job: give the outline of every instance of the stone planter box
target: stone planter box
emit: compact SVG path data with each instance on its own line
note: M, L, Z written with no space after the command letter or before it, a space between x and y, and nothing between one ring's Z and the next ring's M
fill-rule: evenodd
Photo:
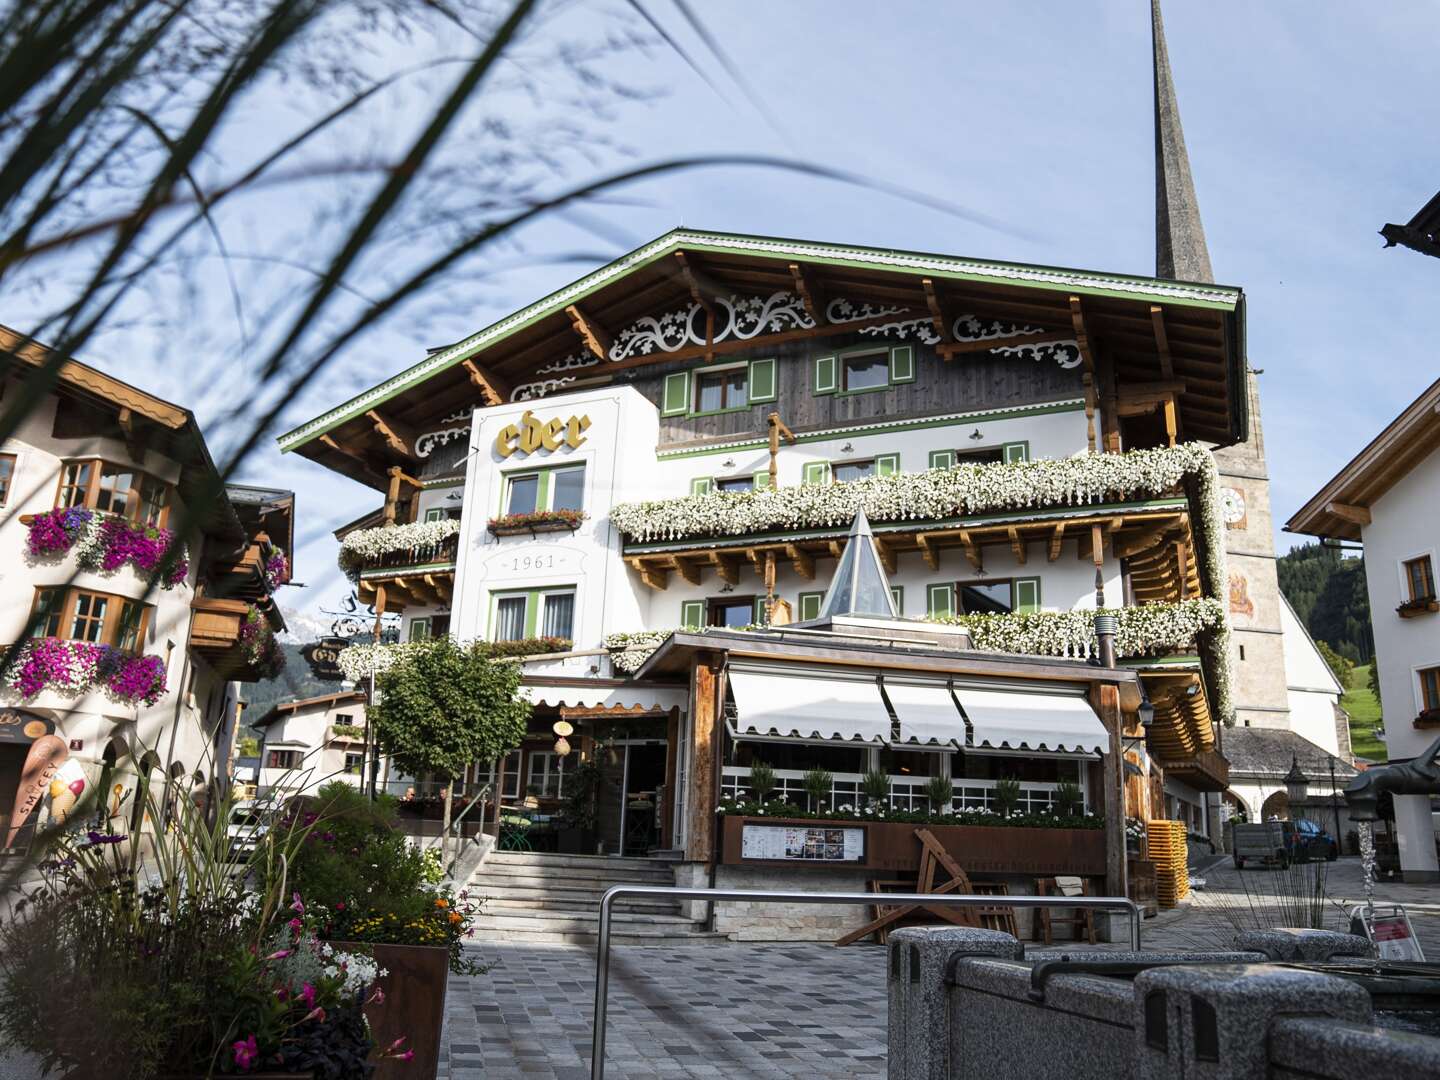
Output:
M574 532L581 523L562 520L550 520L531 523L502 525L492 522L487 526L489 532L496 537L505 537L521 535L533 535L554 532Z
M1106 869L1104 829L1054 829L1023 827L949 825L814 819L791 819L724 815L721 828L722 860L726 865L846 868L892 873L918 870L920 846L914 831L926 827L969 874L1061 875L1103 876ZM745 857L742 849L743 831L746 825L811 829L863 831L863 855L857 859L761 859Z
M374 1080L415 1080L436 1077L449 971L449 950L442 947L375 944L368 946L352 942L334 942L336 948L361 950L372 949L375 961L388 973L378 981L385 998L383 1004L367 1006L366 1013L378 1048L387 1047L402 1035L406 1037L405 1047L415 1052L412 1061L383 1060L377 1063Z

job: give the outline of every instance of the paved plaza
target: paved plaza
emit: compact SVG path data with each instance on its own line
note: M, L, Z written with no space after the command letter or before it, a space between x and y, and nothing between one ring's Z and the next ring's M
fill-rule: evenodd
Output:
M612 1080L667 1077L777 1078L782 1077L882 1077L885 1073L885 952L873 946L834 947L825 943L705 944L660 948L619 947L613 951L606 1076ZM494 967L483 977L451 980L447 1022L448 1059L440 1074L453 1080L580 1080L589 1076L594 957L591 949L571 946L525 946L486 941L475 952ZM1239 926L1277 924L1262 913L1281 909L1263 898L1283 889L1279 871L1235 871L1228 858L1200 872L1206 883L1190 902L1144 923L1146 949L1192 951L1229 948ZM1380 883L1376 900L1406 904L1428 957L1440 958L1440 887ZM1359 859L1349 858L1325 865L1327 926L1344 929L1347 907L1364 899ZM1055 944L1054 949L1075 952L1075 946Z

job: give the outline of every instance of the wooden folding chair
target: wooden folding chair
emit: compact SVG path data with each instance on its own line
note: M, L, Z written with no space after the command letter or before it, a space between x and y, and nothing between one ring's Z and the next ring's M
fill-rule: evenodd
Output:
M1045 945L1053 944L1052 932L1055 925L1067 925L1073 927L1074 940L1078 942L1083 934L1090 944L1097 943L1092 910L1088 908L1065 908L1063 902L1065 896L1091 896L1089 883L1080 877L1060 875L1055 877L1036 879L1036 894L1042 896L1054 895L1061 901L1055 906L1062 910L1068 910L1070 914L1057 917L1052 914L1052 909L1047 907L1038 908L1031 939L1039 942L1042 938Z
M1002 931L1018 938L1018 930L1014 906L997 905L992 907L988 906L975 909L983 928ZM972 882L972 891L978 895L1009 896L1008 885L1003 882Z
M971 889L969 878L928 829L921 828L914 831L922 846L915 893L940 894L951 892L969 893ZM862 927L846 934L836 941L837 946L847 945L871 934L883 935L899 921L921 908L939 919L959 926L976 927L979 921L974 911L939 905L932 906L911 904L895 906ZM949 875L948 880L936 887L935 881L937 866Z

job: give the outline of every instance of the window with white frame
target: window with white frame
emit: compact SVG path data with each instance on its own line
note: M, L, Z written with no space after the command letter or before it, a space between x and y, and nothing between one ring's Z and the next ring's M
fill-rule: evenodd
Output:
M556 589L540 589L493 594L492 630L491 639L495 641L518 641L538 636L572 639L575 608L575 591L573 587Z
M488 783L494 791L498 793L501 800L517 800L520 796L520 770L521 756L519 750L515 750L505 756L499 763L498 776L495 762L490 762L477 770L477 778L482 783Z
M585 467L583 463L507 474L503 514L516 515L559 510L579 511L583 509L583 496Z
M529 754L529 773L527 783L527 793L546 798L559 798L563 796L563 782L566 758L551 751L540 751Z

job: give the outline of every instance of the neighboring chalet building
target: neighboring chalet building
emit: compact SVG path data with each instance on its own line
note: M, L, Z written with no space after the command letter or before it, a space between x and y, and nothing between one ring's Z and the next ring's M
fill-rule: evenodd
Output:
M285 626L271 594L288 580L294 505L292 493L223 485L193 414L77 361L65 361L57 385L0 446L0 550L4 551L0 641L20 646L0 683L0 850L22 851L45 818L68 815L80 799L90 798L87 815L102 831L123 832L139 827L145 815L145 788L164 786L163 806L178 798L208 799L228 778L237 682L267 677L277 661L273 635ZM50 354L46 347L0 327L5 402L11 402ZM44 784L20 786L27 764L43 768ZM164 562L170 536L177 531L182 545L175 563Z
M365 716L366 694L362 691L344 691L333 694L278 703L252 724L262 735L258 781L260 796L311 791L335 780L361 786L366 747Z
M1289 530L1337 541L1363 542L1386 743L1390 762L1414 758L1440 738L1440 600L1437 596L1436 575L1440 558L1440 383L1432 384L1295 514L1286 525ZM1394 797L1400 864L1405 881L1439 881L1432 799L1418 794Z

